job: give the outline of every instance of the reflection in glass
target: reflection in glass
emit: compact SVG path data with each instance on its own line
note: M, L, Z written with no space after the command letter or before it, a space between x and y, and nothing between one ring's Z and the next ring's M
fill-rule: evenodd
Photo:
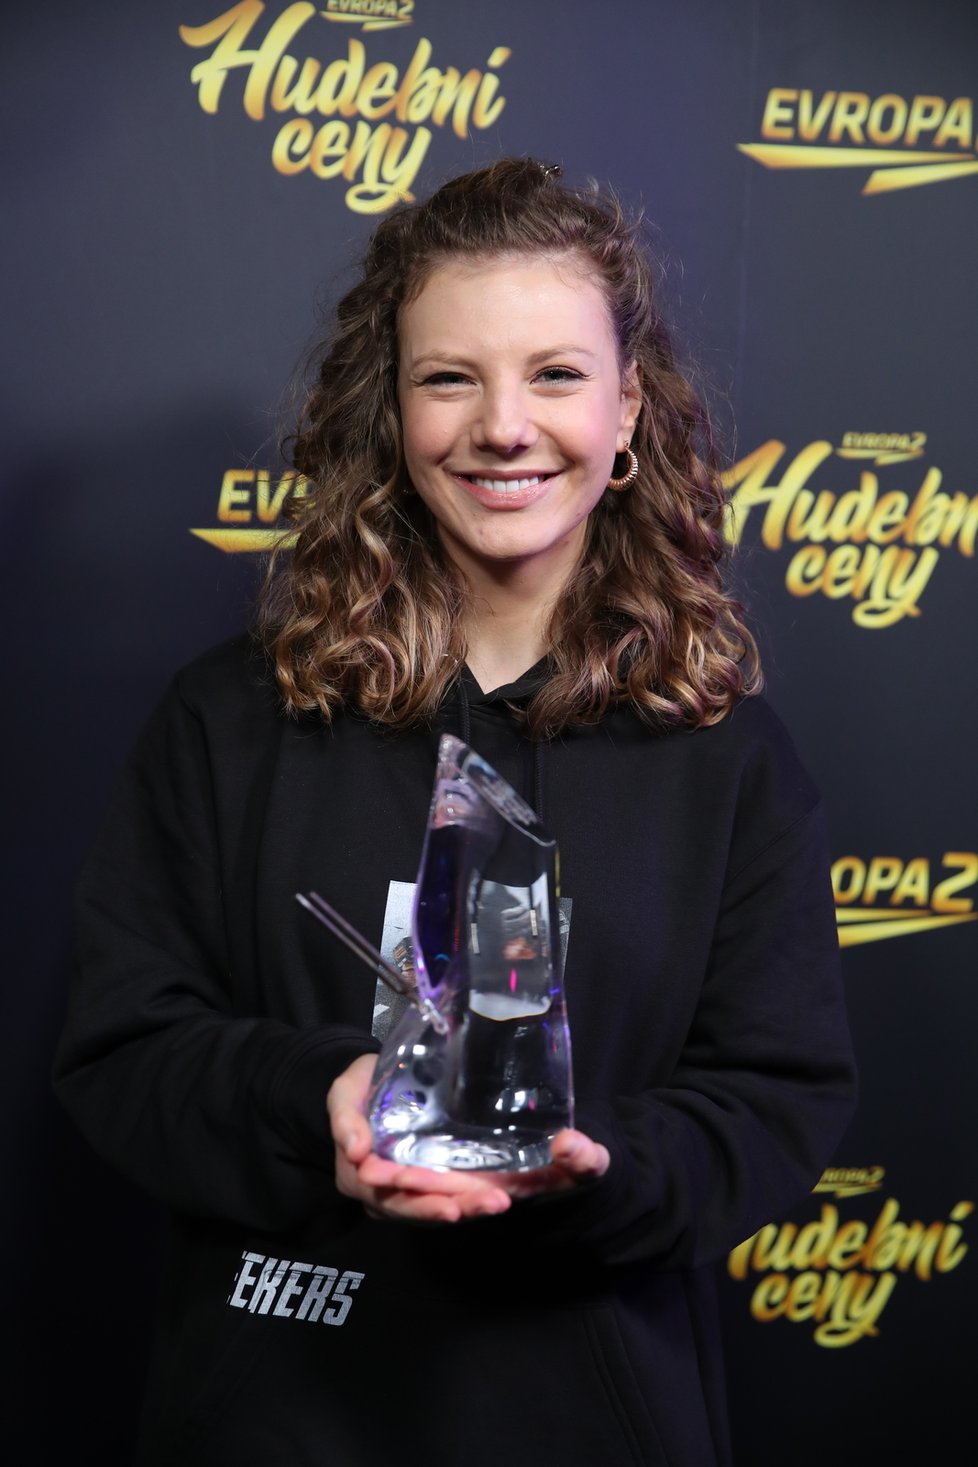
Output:
M406 1011L381 1050L368 1112L378 1153L400 1161L456 1169L524 1169L547 1164L551 1137L574 1121L570 1041L560 970L556 891L556 845L530 807L480 756L457 739L445 734L440 741L438 767L413 908L412 943L418 995L436 1011L441 1023L432 1022L415 1006Z

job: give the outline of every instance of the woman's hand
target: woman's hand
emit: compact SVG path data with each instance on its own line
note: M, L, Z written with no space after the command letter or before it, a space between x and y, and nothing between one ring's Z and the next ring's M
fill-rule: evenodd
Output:
M502 1213L510 1207L512 1200L563 1190L603 1175L610 1163L608 1150L579 1131L563 1130L553 1139L551 1165L525 1172L485 1172L439 1171L386 1160L374 1153L365 1110L377 1056L370 1054L359 1057L334 1082L327 1095L327 1108L336 1149L336 1182L341 1194L359 1200L372 1215L417 1221L447 1222Z
M361 1201L371 1214L405 1220L455 1223L464 1218L490 1215L507 1211L511 1199L492 1173L445 1172L385 1160L372 1151L372 1135L364 1113L377 1057L370 1054L359 1057L334 1082L327 1095L327 1108L336 1149L336 1183L341 1194Z
M551 1144L551 1163L547 1166L528 1171L496 1174L497 1185L504 1188L509 1196L515 1199L568 1190L584 1182L601 1178L610 1166L610 1155L606 1148L579 1131L566 1129L558 1133Z

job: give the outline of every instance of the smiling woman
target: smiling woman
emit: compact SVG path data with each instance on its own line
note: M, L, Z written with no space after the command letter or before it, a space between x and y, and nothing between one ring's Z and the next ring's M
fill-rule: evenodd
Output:
M516 257L441 265L401 312L399 394L406 475L434 518L442 550L462 574L470 592L463 621L469 667L486 688L512 681L547 652L547 621L584 553L588 517L607 489L616 454L627 450L641 403L633 362L622 375L604 293L587 278L579 255Z
M723 582L723 498L706 414L674 358L639 231L614 199L564 188L557 173L530 160L507 160L443 186L428 202L396 211L374 232L360 283L340 302L293 445L293 465L318 487L294 505L299 543L276 567L266 590L263 630L284 696L295 710L317 708L328 718L349 699L373 719L394 724L431 720L462 662L495 686L524 671L547 651L551 675L527 702L526 719L533 735L554 734L570 722L598 722L622 700L652 724L710 724L760 684L755 644Z
M713 1266L725 1253L804 1196L825 1166L850 1111L853 1079L820 803L784 729L758 696L755 648L723 583L722 501L705 415L670 353L637 231L615 203L563 187L554 169L512 158L453 182L381 223L321 356L291 448L309 491L295 502L296 546L275 558L258 635L212 650L179 675L130 759L78 888L78 977L57 1061L58 1090L97 1149L173 1208L178 1224L138 1467L295 1464L514 1467L729 1467ZM521 1172L434 1170L378 1156L365 1114L388 1012L339 945L296 915L295 893L314 883L377 950L404 957L404 910L419 863L442 734L460 735L541 816L560 850L560 929L574 1058L575 1128L548 1132L549 1162ZM508 930L502 971L534 958L539 931ZM468 921L457 922L459 950L491 960ZM461 1022L503 1023L469 994ZM466 902L494 884L488 873L462 882Z

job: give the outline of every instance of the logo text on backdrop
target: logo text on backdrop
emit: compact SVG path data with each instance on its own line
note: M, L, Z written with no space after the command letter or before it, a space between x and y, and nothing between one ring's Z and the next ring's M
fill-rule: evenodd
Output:
M925 1284L958 1268L968 1252L962 1225L974 1211L974 1202L962 1199L951 1208L947 1220L904 1220L899 1201L889 1196L874 1214L844 1218L836 1203L823 1202L818 1218L799 1225L793 1222L767 1225L730 1252L727 1265L730 1276L739 1283L756 1276L750 1304L751 1316L761 1325L780 1319L812 1325L815 1344L830 1348L844 1347L879 1334L878 1322L900 1278L913 1277ZM866 1168L831 1168L814 1190L845 1199L878 1192L885 1170L879 1166Z
M344 199L352 212L377 214L414 197L411 190L434 134L426 123L451 127L458 138L469 138L471 128L486 129L497 121L505 105L496 71L512 54L505 45L493 48L483 69L432 66L433 44L422 36L403 72L390 60L369 61L364 41L349 36L345 54L322 60L321 52L334 46L340 32L322 22L340 19L340 8L323 11L310 3L292 3L273 19L260 40L256 34L266 7L260 0L245 0L201 26L179 26L180 38L191 48L211 51L190 70L202 110L217 114L230 72L243 72L242 108L249 119L261 123L268 114L291 114L280 124L271 149L272 165L285 176L309 172L322 180L341 178L349 184ZM350 18L365 21L366 13L349 6ZM301 34L301 55L292 54Z
M790 594L802 598L819 593L830 599L852 600L852 620L862 628L885 628L920 612L919 602L943 551L953 550L973 559L978 528L978 495L942 492L942 471L934 466L908 488L880 487L880 471L921 457L926 434L877 434L846 432L839 449L823 439L809 443L783 465L788 445L773 438L727 470L722 479L730 494L727 536L736 545L760 518L759 542L769 551L793 550L784 579ZM855 487L836 461L850 462L870 457L874 468L861 470ZM836 460L828 488L824 468L830 460Z
M190 529L192 534L226 553L257 552L268 550L281 543L290 544L294 537L282 524L287 501L308 492L308 480L289 469L279 476L273 476L267 469L237 468L224 472L219 490L216 526Z
M867 196L978 173L978 142L975 137L973 99L964 96L948 100L931 94L906 98L893 92L874 97L862 92L773 87L768 92L759 130L761 141L737 144L739 150L769 169L807 169L870 168L871 172L861 192Z
M335 22L357 24L365 32L389 29L412 24L415 0L326 0L325 7L320 13L324 19Z
M978 853L971 851L947 851L936 861L922 855L907 858L891 854L870 856L844 855L834 859L831 870L840 945L847 947L978 921L974 897L978 876Z

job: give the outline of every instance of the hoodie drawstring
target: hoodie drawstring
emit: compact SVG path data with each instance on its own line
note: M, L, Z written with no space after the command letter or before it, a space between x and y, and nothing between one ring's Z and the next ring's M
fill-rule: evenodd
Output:
M526 783L530 784L532 788L530 803L541 823L544 819L543 796L543 741L535 741L532 746L530 780L524 779L524 788L522 792L526 798ZM457 682L460 735L463 742L471 748L471 727L470 706L463 676Z

